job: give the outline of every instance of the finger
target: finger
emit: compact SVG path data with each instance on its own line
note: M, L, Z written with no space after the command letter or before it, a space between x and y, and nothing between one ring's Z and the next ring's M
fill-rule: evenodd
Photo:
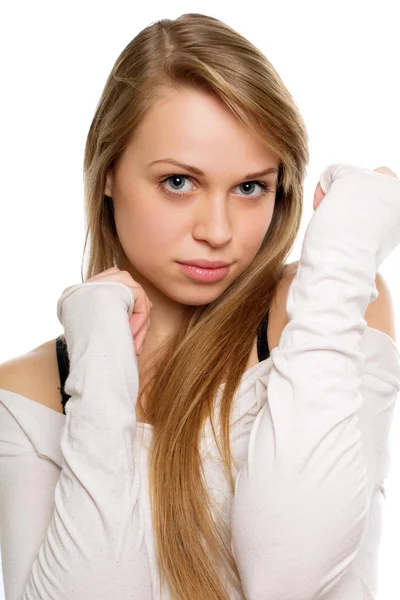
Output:
M314 211L316 210L323 198L324 198L325 194L322 189L320 184L318 181L318 183L315 190L314 196L314 200L313 205Z
M147 308L148 312L147 313L148 319L150 322L150 317L152 308L152 304L147 295L145 293L145 296L147 304Z
M386 167L381 167L373 170L375 171L375 172L396 178L397 178L397 175L393 171Z
M147 323L149 316L149 315L147 311L146 312L138 313L133 313L129 321L130 328L133 335L137 335L145 323Z
M152 306L151 308L151 303L149 299L146 294L146 298L148 310L148 316L150 316L151 310Z
M137 333L133 335L135 348L136 353L139 354L141 350L144 345L147 334L149 329L148 324L148 319L146 319L142 326L137 332Z
M150 328L150 318L151 304L147 296L146 297L148 305L148 311L147 315L143 314L137 315L137 319L133 320L133 316L130 321L133 322L131 329L134 340L135 349L137 354L140 353L145 341L148 331Z
M131 317L131 321L135 322L135 315L138 313L146 313L148 319L151 311L151 303L142 286L139 285L132 277L128 271L120 271L121 278L118 277L119 280L133 290L135 300L134 303L134 311Z
M143 288L140 288L140 292L136 294L135 298L135 302L134 311L131 316L129 320L130 327L133 335L137 335L140 330L147 322L150 316L151 310L150 306L150 302L146 294L144 293Z

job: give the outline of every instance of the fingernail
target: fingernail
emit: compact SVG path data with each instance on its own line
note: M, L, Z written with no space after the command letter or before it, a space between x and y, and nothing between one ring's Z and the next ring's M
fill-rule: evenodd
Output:
M150 330L150 325L151 321L149 316L148 321L148 327Z

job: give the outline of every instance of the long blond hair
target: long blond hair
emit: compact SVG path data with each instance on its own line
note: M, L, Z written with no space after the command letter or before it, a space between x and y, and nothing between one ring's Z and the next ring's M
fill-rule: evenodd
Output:
M150 499L161 584L167 580L173 600L230 600L219 575L221 566L234 585L240 586L240 576L230 549L230 532L223 520L214 517L203 477L200 441L206 419L211 419L213 433L233 495L235 478L233 474L229 438L231 411L235 392L245 371L255 336L263 316L267 312L300 227L302 211L303 184L309 159L307 131L297 106L275 69L261 52L237 32L216 18L191 12L174 20L162 19L145 28L128 44L117 59L107 80L92 121L85 146L84 175L86 234L84 252L90 237L89 262L82 281L113 266L119 266L122 249L117 235L111 201L104 193L106 173L118 160L146 112L157 100L159 91L183 86L216 94L245 126L278 156L280 163L278 184L272 221L258 253L246 270L216 299L208 305L186 307L178 331L159 351L155 371L141 391L139 399L146 393L147 417L153 428L149 460ZM221 382L225 382L220 407L221 451L212 418L214 399Z

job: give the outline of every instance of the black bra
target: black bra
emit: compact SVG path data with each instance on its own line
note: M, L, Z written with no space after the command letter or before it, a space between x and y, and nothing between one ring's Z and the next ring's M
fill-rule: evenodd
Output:
M65 393L64 386L69 373L69 361L66 342L62 333L56 340L56 345L57 357L61 386L58 388L60 391L62 399L61 400L63 408L63 412L65 415L65 405L71 396ZM259 362L267 359L270 355L267 340L268 311L261 322L257 331L257 349Z

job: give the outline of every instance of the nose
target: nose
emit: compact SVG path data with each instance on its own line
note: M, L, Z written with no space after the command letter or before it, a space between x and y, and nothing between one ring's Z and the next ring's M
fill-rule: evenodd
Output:
M195 238L207 241L211 245L215 247L220 247L225 245L232 239L232 228L231 217L228 204L226 200L225 196L214 196L212 198L204 199L204 202L199 202L198 209L195 218L195 224L193 230L193 234Z

